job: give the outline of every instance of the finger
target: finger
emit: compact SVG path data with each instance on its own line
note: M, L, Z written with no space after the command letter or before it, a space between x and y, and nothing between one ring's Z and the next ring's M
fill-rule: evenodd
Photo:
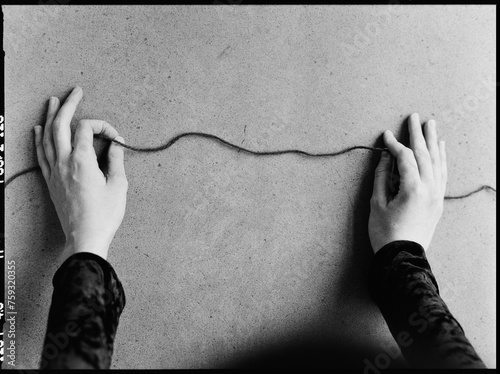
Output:
M442 191L443 195L445 195L448 176L447 168L447 164L445 146L445 142L440 140L439 144L439 148L441 165L441 179Z
M50 176L50 167L45 155L43 144L43 136L42 132L43 130L41 126L34 126L35 136L35 144L38 163L41 169L43 175L47 183Z
M388 202L388 197L391 191L388 184L391 178L392 166L392 158L390 152L382 152L380 160L375 172L374 187L372 197L374 201L383 206L386 206Z
M71 133L70 124L77 106L81 99L83 94L81 87L75 87L62 106L54 119L52 127L54 146L57 158L65 158L72 152L71 141Z
M124 147L114 142L112 142L109 148L108 155L108 168L107 172L109 181L115 178L120 177L125 177L124 156ZM124 139L119 136L114 139L124 144Z
M405 188L420 181L419 170L414 156L412 151L396 140L392 132L388 130L384 134L384 141L391 154L396 158L400 177L400 187Z
M55 117L58 111L60 106L59 99L55 97L50 97L49 101L46 121L43 133L43 146L46 158L49 164L50 165L54 165L56 157L54 146L52 131L52 124Z
M418 167L420 178L424 181L429 181L433 180L434 176L430 157L429 152L427 148L426 142L422 132L422 127L420 123L419 115L417 113L413 113L410 117L408 121L410 140L410 147L414 154Z
M101 135L106 138L110 139L114 139L119 135L116 129L106 122L101 120L91 120L87 119L80 121L75 132L74 147L73 152L92 152L95 156L95 152L93 146L93 141L94 135Z
M441 179L441 167L440 152L438 144L438 140L436 128L436 122L433 120L428 120L424 126L425 139L427 147L430 157L433 171L434 179L435 183L440 183Z

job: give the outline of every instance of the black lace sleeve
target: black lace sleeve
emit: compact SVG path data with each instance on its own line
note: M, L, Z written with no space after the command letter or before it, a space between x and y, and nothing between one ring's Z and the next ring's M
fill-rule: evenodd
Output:
M125 296L123 288L112 266L105 260L94 254L85 252L75 254L68 258L56 272L53 278L53 284L54 288L40 365L41 369L104 369L110 367L113 350L113 344L120 316L125 304Z
M391 332L407 361L411 366L421 368L485 368L484 364L466 337L460 324L452 315L439 295L439 288L425 255L423 248L418 243L407 241L395 241L385 246L376 253L374 257L371 275L371 294L378 305Z

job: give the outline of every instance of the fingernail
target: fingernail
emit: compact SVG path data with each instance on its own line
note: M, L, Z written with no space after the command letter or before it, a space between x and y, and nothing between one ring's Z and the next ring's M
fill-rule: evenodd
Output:
M117 141L125 144L125 140L120 136L118 136L113 140L116 140Z

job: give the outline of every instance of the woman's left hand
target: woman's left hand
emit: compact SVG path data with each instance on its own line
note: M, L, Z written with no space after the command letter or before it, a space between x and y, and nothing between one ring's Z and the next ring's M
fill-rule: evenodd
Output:
M108 169L106 175L99 168L93 144L94 133L103 135L107 138L124 142L112 126L102 120L81 120L76 129L73 148L71 144L70 123L83 94L81 87L75 87L61 107L58 99L54 97L50 98L45 128L34 126L37 158L66 238L66 257L76 252L91 252L106 259L110 244L124 217L128 184L125 173L123 147L112 142L108 152Z

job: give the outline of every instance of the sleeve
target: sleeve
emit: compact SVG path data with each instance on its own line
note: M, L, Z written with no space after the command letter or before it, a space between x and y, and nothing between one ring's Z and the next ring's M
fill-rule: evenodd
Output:
M121 283L111 265L101 257L92 253L82 252L73 255L66 260L56 272L53 278L53 284L54 288L40 365L40 369L105 369L110 367L114 341L120 316L125 305L125 294Z
M425 255L424 249L418 243L407 241L396 241L386 245L375 254L370 275L370 293L380 309L392 334L409 365L416 368L485 368L485 366L466 337L463 329L459 323L452 315L439 294L439 288Z

